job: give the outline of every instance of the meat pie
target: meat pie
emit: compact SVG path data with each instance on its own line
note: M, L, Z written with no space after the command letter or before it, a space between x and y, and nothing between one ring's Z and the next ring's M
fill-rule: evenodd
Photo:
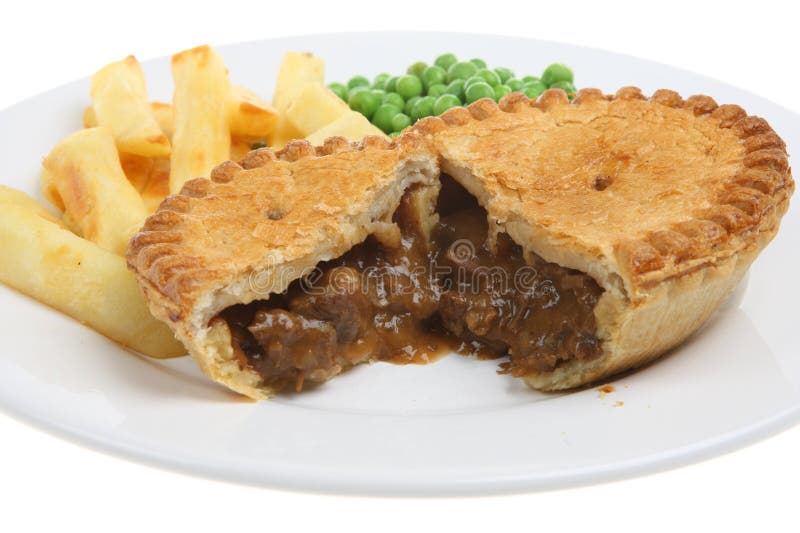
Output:
M548 90L534 102L516 93L496 104L486 99L421 121L392 142L371 137L356 145L336 137L317 148L298 140L277 153L264 148L216 168L209 179L190 180L178 195L167 198L132 241L127 256L155 316L168 323L209 377L255 400L324 381L354 365L370 361L423 362L449 351L499 358L500 371L523 379L533 388L549 391L581 386L650 361L683 341L701 326L739 282L753 260L776 234L794 188L784 143L766 122L733 105L718 105L708 96L683 97L662 89L646 99L637 88L625 88L609 97L594 89L582 90L571 103L562 90Z

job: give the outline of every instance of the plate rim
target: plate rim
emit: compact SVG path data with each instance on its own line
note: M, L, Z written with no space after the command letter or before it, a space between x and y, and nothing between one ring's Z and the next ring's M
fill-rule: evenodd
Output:
M562 471L558 474L527 476L522 472L517 476L505 476L492 479L483 478L466 481L422 483L418 480L387 484L375 479L366 482L333 474L320 483L320 477L306 477L291 468L275 470L269 475L249 475L238 470L223 469L188 460L182 460L131 445L120 439L100 438L96 435L68 428L63 424L30 415L2 401L0 412L29 427L87 449L130 462L174 473L256 488L322 495L361 497L438 498L500 496L570 489L647 476L695 464L737 451L781 433L800 423L800 404L783 410L749 425L683 446L636 458Z

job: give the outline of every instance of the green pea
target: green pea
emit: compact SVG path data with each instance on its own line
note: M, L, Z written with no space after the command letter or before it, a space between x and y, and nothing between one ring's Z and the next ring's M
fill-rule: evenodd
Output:
M411 125L412 122L410 117L403 113L398 113L391 120L393 132L399 132Z
M487 83L491 86L497 85L501 84L501 79L494 71L484 68L478 71L476 75L481 78Z
M399 109L403 109L405 102L403 98L398 94L394 92L391 92L386 94L383 98L382 103L385 104L393 105Z
M349 102L348 101L350 108L362 114L369 119L370 119L380 105L381 100L379 96L368 90L363 90L350 95Z
M386 133L394 131L392 124L392 118L397 114L401 113L401 109L395 106L387 104L384 104L379 106L372 116L372 123Z
M406 115L411 115L411 111L413 107L416 103L418 101L423 97L420 96L415 96L407 100L404 106L403 111Z
M445 83L447 75L445 70L441 67L437 66L429 66L423 71L422 76L422 81L425 87L427 88L433 85Z
M370 87L365 85L361 85L349 89L348 92L348 99L358 92L365 91L370 91Z
M476 74L478 69L472 62L458 62L450 66L447 72L447 82L449 83L456 79L466 79Z
M541 81L546 85L551 86L555 83L563 81L572 82L574 81L574 75L571 69L566 65L558 63L555 63L548 66L542 74Z
M363 76L354 76L349 80L347 86L349 90L355 87L362 86L369 86L370 84L369 80Z
M381 89L371 89L371 92L377 96L378 96L381 101L388 93L385 91Z
M521 90L523 83L523 81L519 79L515 78L511 78L505 82L505 86L506 85L512 89L512 91L516 92Z
M434 104L433 109L433 115L440 115L450 108L460 106L461 102L457 96L450 94L443 94L437 98Z
M401 134L400 133L399 131L394 131L389 134L390 138L394 138Z
M488 66L487 65L485 61L479 58L474 58L469 61L472 63L479 69L484 69Z
M430 96L437 97L447 92L447 86L441 83L432 85L428 88L427 95Z
M541 80L538 77L534 76L526 76L522 78L523 83L527 83L539 81Z
M407 74L411 74L421 78L423 72L428 65L425 62L419 61L410 66L407 70Z
M552 84L549 88L559 88L565 91L569 95L574 95L577 91L576 87L572 82L566 81L560 81Z
M528 97L533 98L537 97L542 93L548 88L541 80L536 81L524 83L521 89Z
M252 150L257 150L263 148L265 148L267 146L264 142L260 141L253 143L250 148Z
M464 87L466 91L466 88L475 83L487 83L485 79L482 77L475 75L465 80Z
M434 64L442 68L446 71L454 64L458 62L457 58L454 54L450 53L446 53L439 56L435 59Z
M493 86L493 88L495 95L495 100L499 102L503 97L513 92L509 86L501 84Z
M423 84L419 77L412 75L405 75L398 79L396 90L398 94L406 100L414 96L420 96L423 92Z
M391 76L387 73L379 73L374 79L372 85L373 89L381 89L385 90L386 83Z
M422 118L433 115L433 107L436 99L430 96L421 97L412 107L410 117L415 122Z
M396 92L396 84L399 78L399 76L393 76L388 79L384 88L388 93Z
M334 82L328 85L328 89L337 95L341 100L348 101L348 89L343 83Z
M494 68L494 71L498 76L504 85L509 79L514 78L514 72L507 68L502 67Z
M465 80L461 79L457 79L450 82L447 86L446 92L454 95L458 97L462 102L465 97Z
M529 85L522 88L521 92L522 92L529 98L534 99L541 95L546 89L533 85Z
M471 84L466 88L465 95L467 104L470 104L482 98L489 98L494 99L495 95L491 86L484 82Z

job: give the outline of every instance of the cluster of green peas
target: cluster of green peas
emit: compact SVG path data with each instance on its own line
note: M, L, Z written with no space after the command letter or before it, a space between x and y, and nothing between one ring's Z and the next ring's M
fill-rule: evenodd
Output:
M561 88L571 96L576 92L573 71L565 65L557 63L549 65L540 77L526 76L520 79L510 69L501 67L489 69L484 61L478 58L460 62L453 53L445 53L435 59L433 66L419 61L408 67L406 75L392 76L386 73L378 74L372 83L364 76L356 76L350 79L347 84L331 83L328 88L349 104L350 108L364 115L376 126L391 136L395 136L405 128L424 117L441 114L450 108L470 104L482 98L490 98L496 101L513 92L521 92L531 98L536 98L548 88Z

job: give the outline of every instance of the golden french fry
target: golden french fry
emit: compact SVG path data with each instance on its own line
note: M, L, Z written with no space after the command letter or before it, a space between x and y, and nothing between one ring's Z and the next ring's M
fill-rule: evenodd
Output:
M324 79L324 61L310 53L288 52L283 57L278 73L275 90L273 96L273 104L279 111L285 111L295 94L308 83L322 83Z
M50 173L44 167L41 173L41 188L44 196L55 208L61 212L61 216L60 223L77 235L81 235L81 230L74 220L70 217L68 213L64 212L65 207L62 199L57 189L54 181Z
M61 220L64 226L77 236L81 236L81 230L79 226L71 217L68 212L63 212Z
M59 225L63 225L62 221L33 198L23 192L6 186L0 185L0 210L9 205L13 205L25 208L35 213L44 219Z
M289 124L283 112L274 131L268 137L267 142L268 146L277 150L284 147L289 142L292 140L302 138L303 135Z
M120 153L120 161L122 168L130 183L139 193L148 213L152 213L169 193L170 160L166 158L147 158L131 154Z
M172 57L171 65L175 86L173 101L174 126L173 147L171 158L170 191L176 194L187 180L198 177L207 177L215 166L228 159L230 150L230 133L227 103L230 97L230 85L227 70L221 57L213 48L205 45L178 53Z
M324 83L324 62L319 58L309 53L287 52L284 57L279 68L273 99L273 104L279 112L280 116L274 130L269 138L269 145L278 148L283 146L290 140L304 137L299 131L292 126L285 115L287 108L294 97L307 83Z
M163 158L153 159L153 167L147 184L140 193L145 207L149 213L153 213L164 199L169 195L170 175L170 163L169 159Z
M228 103L230 118L230 130L232 136L264 138L272 131L279 118L277 111L269 104L247 89L236 86L231 86L231 97ZM173 133L173 108L171 104L160 102L151 102L151 108L162 132L171 140ZM84 110L83 119L84 128L98 127L94 108L90 106Z
M119 155L121 168L131 184L140 194L146 187L150 179L155 159L136 155L134 154L120 153Z
M42 217L38 211L21 205L6 205L0 211L0 281L72 317L114 340L146 355L162 358L183 355L185 351L166 325L152 317L133 275L127 268L123 258L73 234L55 223Z
M147 97L144 74L140 64L132 55L122 60L111 63L100 70L92 77L90 94L93 102L93 108L97 124L109 128L120 151L150 157L164 157L170 155L170 142L159 126Z
M77 235L82 237L82 230L75 220L68 213L64 211L65 208L61 197L56 188L51 175L43 167L41 175L41 183L43 194L48 201L61 212L60 223Z
M290 124L304 136L308 135L328 125L350 111L349 106L335 94L319 83L309 83L302 88L291 101L286 111L286 116Z
M56 145L43 162L44 169L43 178L51 183L71 220L80 228L80 234L105 249L123 255L129 239L142 224L147 215L144 205L135 188L131 185L123 172L111 132L107 128L99 127L77 131Z
M97 118L93 106L89 106L84 110L83 117L83 128L91 128L98 127Z
M169 183L170 163L169 158L149 158L133 154L119 153L120 163L124 173L128 180L140 195L147 212L152 213L169 193ZM58 209L63 212L65 208L62 200L49 173L43 168L41 176L41 188L46 199ZM63 214L63 223L77 234L82 235L81 230L71 218L67 212ZM86 108L88 112L92 108Z
M158 124L161 130L167 138L171 140L173 136L173 108L171 104L162 102L151 102L151 108Z
M173 112L172 105L168 103L158 102L151 102L150 105L155 118L161 130L170 141L173 133ZM96 115L93 107L89 106L84 110L83 117L83 128L92 128L98 126Z
M40 185L44 198L52 204L58 210L63 213L65 209L65 207L52 176L44 167L43 167L40 178Z
M231 136L247 136L264 138L273 131L279 119L279 115L276 109L249 90L238 86L231 86L231 97L229 101L230 125Z
M359 141L368 135L377 135L386 137L383 131L370 123L368 119L358 112L352 111L343 115L338 119L304 138L315 145L322 145L326 139L333 136L341 136L353 141Z

